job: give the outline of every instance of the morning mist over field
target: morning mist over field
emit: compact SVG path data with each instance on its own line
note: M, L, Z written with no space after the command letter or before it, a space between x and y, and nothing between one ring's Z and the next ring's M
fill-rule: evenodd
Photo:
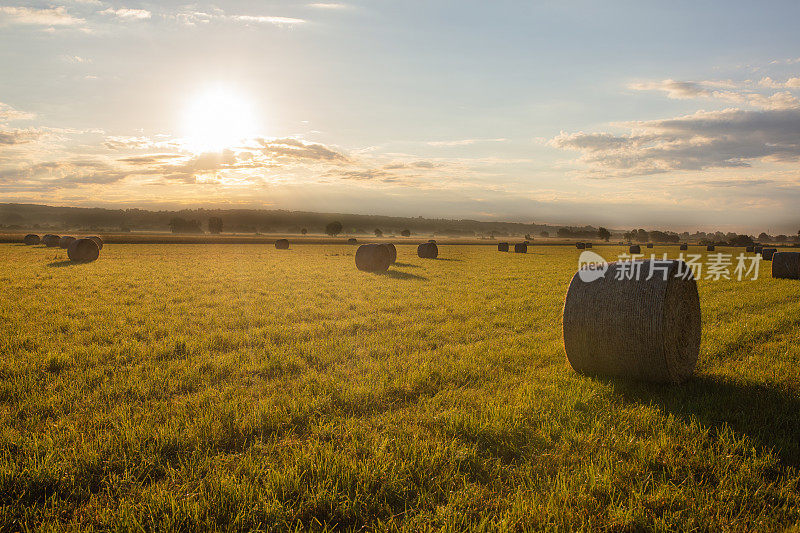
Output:
M554 224L796 234L796 205L800 195L800 44L796 29L800 4L778 1L762 7L740 2L716 3L483 2L163 2L72 0L61 2L0 2L0 183L0 202L112 208L248 208L456 218Z

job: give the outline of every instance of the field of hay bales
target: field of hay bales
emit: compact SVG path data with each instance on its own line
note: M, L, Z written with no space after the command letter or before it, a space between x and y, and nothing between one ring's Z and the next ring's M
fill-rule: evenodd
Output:
M293 245L288 251L261 244L180 245L107 244L96 262L73 265L63 249L2 243L0 259L0 530L92 528L130 530L442 529L779 530L800 524L800 305L800 281L772 278L766 262L757 281L698 281L703 323L698 375L683 386L655 385L581 376L567 366L562 340L562 305L580 253L574 246L529 248L526 254L497 252L496 246L440 246L438 259L419 259L415 245L397 245L397 262L384 273L359 272L354 266L355 245ZM593 249L608 259L629 249L621 246ZM648 252L678 254L678 247L656 247Z

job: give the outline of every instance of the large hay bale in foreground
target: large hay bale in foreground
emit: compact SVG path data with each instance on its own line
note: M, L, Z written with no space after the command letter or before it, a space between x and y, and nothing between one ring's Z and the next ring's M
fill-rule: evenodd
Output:
M69 245L72 241L76 240L75 237L69 236L61 236L59 242L59 247L63 249L67 249Z
M93 240L97 244L99 249L102 250L104 246L104 241L98 236L90 236L89 239Z
M58 235L48 234L42 238L42 242L45 246L50 247L58 247L60 243L60 238Z
M752 246L746 246L746 247L745 251L749 253L755 252L754 251L754 249L755 247L751 245Z
M580 373L667 383L680 383L692 375L698 358L701 336L701 314L697 286L691 274L687 279L676 277L676 273L690 270L683 261L658 261L654 275L648 280L651 260L634 261L639 265L641 275L632 279L622 275L630 272L630 262L610 263L604 276L593 281L583 281L577 272L573 277L566 296L563 315L563 339L568 360L573 369ZM667 273L666 280L659 269L663 266Z
M517 253L527 253L527 244L523 243L516 243L514 246L514 252Z
M629 248L629 253L632 254L639 254L641 253L641 249L640 245L631 245Z
M358 242L356 238L348 238L347 243L353 245L358 243L356 242Z
M397 255L397 251L395 245L392 243L386 243L382 245L384 246L388 249L390 256L390 264L394 264L396 261Z
M29 245L35 245L40 243L41 241L39 235L35 234L27 234L23 239L24 244Z
M274 244L276 249L285 250L285 249L289 249L289 243L288 239L277 239Z
M76 239L70 243L67 249L69 259L73 262L90 262L98 259L100 250L97 244L93 239L87 238L83 238L79 239Z
M389 248L382 244L367 244L359 246L357 250L355 257L356 266L359 270L367 272L383 272L387 270L391 263L391 256Z
M418 256L421 258L437 259L438 255L438 248L436 243L426 242L428 243L423 243L418 246Z
M715 251L715 246L713 245L707 245L707 251Z
M688 245L685 243L681 244L680 245L679 250L688 250Z
M586 245L582 242L577 242L576 244L576 248L579 249L585 249Z
M800 252L775 252L772 257L772 274L773 278L790 279L800 279Z
M762 251L762 259L769 261L771 261L773 257L773 255L777 252L777 248L764 248Z
M509 250L509 243L507 242L502 242L497 244L498 251L504 252L508 252Z

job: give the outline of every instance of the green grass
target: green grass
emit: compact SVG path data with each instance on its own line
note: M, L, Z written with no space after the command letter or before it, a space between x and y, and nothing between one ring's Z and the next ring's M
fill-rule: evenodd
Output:
M382 276L355 270L353 246L304 246L281 252L264 245L107 245L96 263L71 266L60 250L4 244L0 254L0 529L233 530L341 529L458 530L470 529L769 530L797 527L800 520L800 349L795 341L800 324L800 282L771 279L767 268L759 281L700 282L704 340L696 380L678 387L620 382L576 375L566 363L561 338L561 310L566 289L577 266L578 251L570 247L534 247L525 255L499 253L486 246L442 246L439 260L419 260L411 246L398 246L398 265ZM608 258L622 248L595 249Z

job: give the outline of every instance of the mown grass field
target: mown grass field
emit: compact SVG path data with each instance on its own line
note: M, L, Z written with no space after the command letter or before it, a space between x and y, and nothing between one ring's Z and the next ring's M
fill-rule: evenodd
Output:
M231 530L467 530L782 530L800 523L800 282L772 279L767 266L758 281L699 281L704 338L697 377L681 387L638 384L580 376L567 367L561 339L561 308L579 253L572 247L532 247L527 255L505 254L483 246L441 246L439 260L419 260L411 246L398 246L398 264L383 276L356 271L353 246L296 246L285 252L263 245L107 245L95 264L69 265L62 250L3 243L0 258L0 529ZM623 248L595 247L608 259Z

